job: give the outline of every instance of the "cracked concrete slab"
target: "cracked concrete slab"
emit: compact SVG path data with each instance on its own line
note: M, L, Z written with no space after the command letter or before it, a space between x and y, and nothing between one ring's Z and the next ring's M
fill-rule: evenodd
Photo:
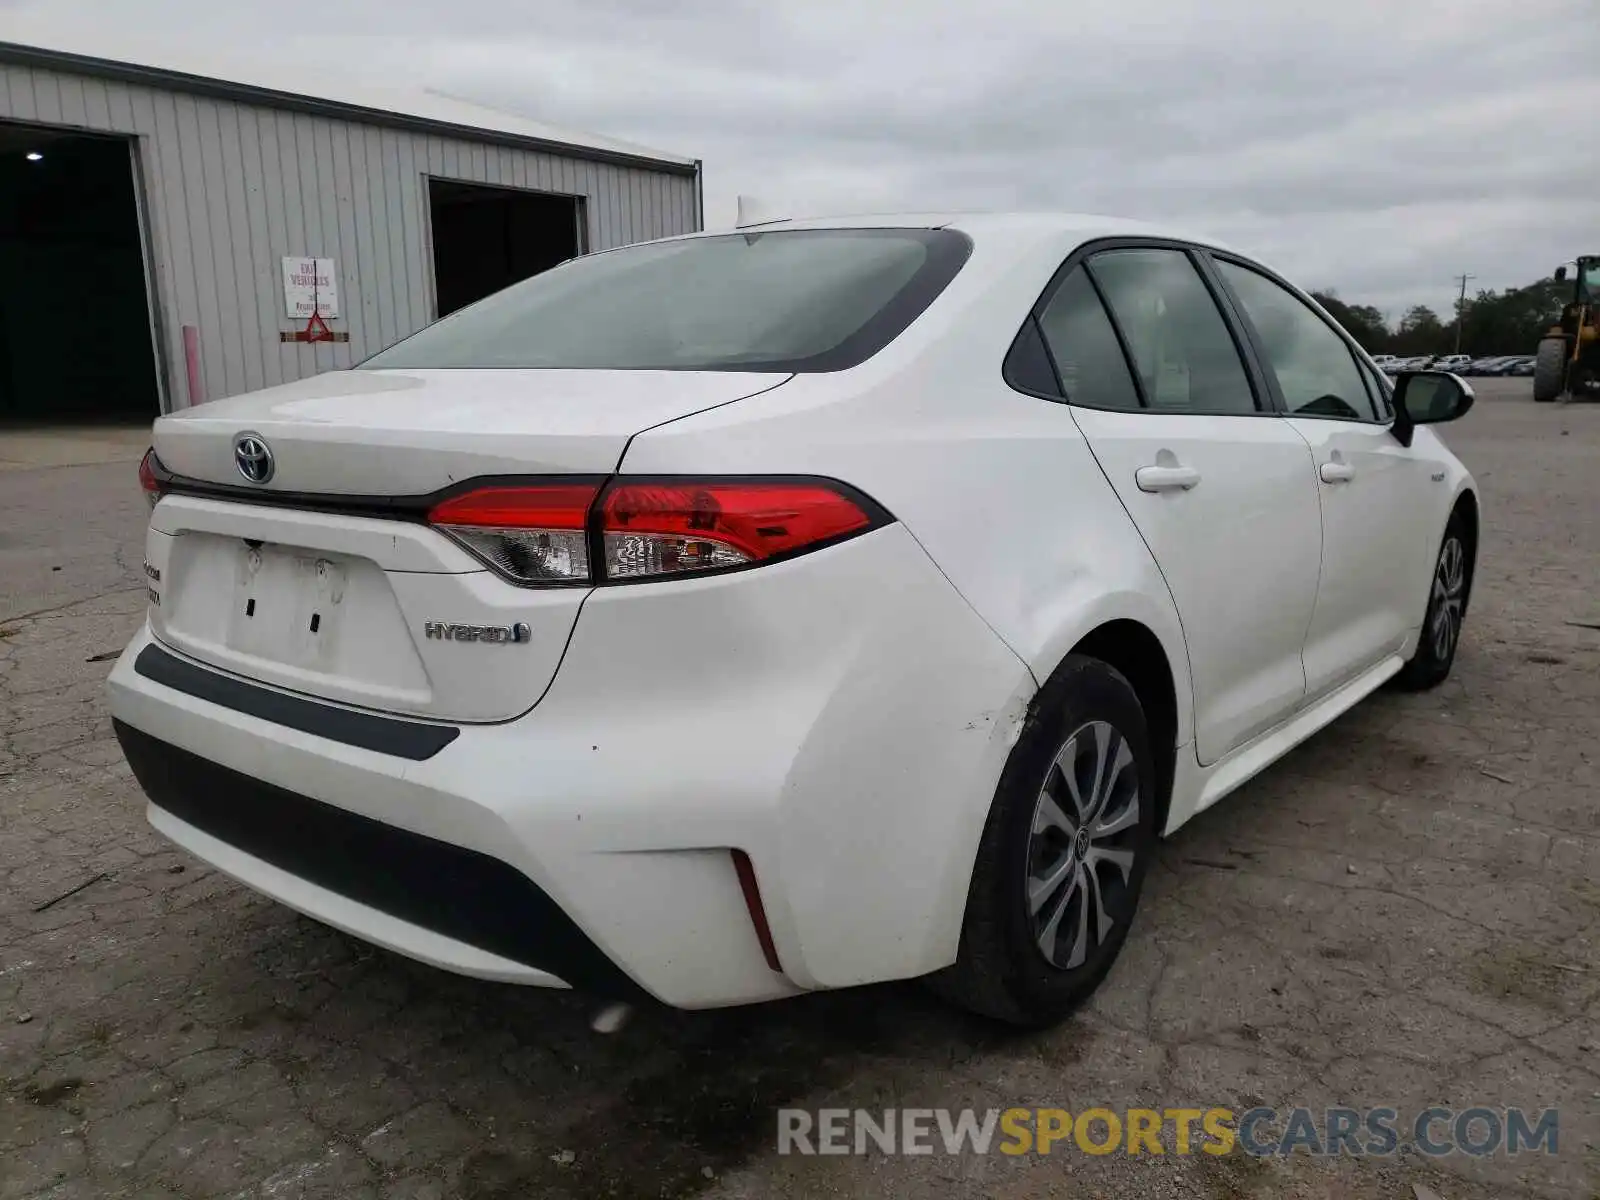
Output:
M1181 832L1164 847L1130 944L1101 991L1058 1030L1023 1036L951 1013L912 984L867 989L724 1013L641 1012L615 1037L592 1036L583 999L457 979L373 949L247 892L154 836L109 729L99 655L122 646L141 619L144 504L133 475L140 440L0 454L39 460L0 481L0 907L0 1200L116 1195L160 1197L545 1197L1080 1196L1395 1200L1421 1185L1447 1200L1600 1195L1600 632L1568 623L1595 612L1600 547L1600 406L1534 406L1524 381L1483 380L1475 412L1444 435L1478 474L1485 498L1482 565L1455 677L1426 696L1380 693ZM1561 1108L1561 1154L1340 1159L1123 1155L779 1157L776 1108L1257 1105Z

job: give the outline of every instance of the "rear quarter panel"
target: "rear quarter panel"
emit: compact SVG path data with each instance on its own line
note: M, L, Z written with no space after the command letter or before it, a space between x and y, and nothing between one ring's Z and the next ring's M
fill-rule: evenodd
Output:
M1000 378L1003 358L1035 297L1073 243L1036 247L1034 254L987 255L980 241L967 268L912 328L870 361L846 373L800 375L767 393L653 428L633 438L620 466L623 473L808 474L837 478L863 490L889 510L932 562L918 588L938 587L942 579L1022 665L1033 692L1077 643L1108 620L1135 619L1153 632L1165 650L1176 688L1178 747L1192 739L1190 670L1177 614L1157 565L1096 463L1068 406L1015 392ZM1027 713L1027 703L998 706L973 685L963 726L991 730L1002 751L959 773L946 769L938 786L901 794L881 770L856 776L826 766L819 743L790 782L808 787L788 800L796 812L813 803L833 813L872 812L876 821L923 822L928 805L938 805L937 825L955 839L933 903L895 936L887 925L872 939L881 955L903 938L896 974L936 969L954 958L976 848L1007 754ZM822 929L856 921L874 886L841 854L834 854L822 880L798 891L802 911L774 917ZM944 646L898 638L894 655L877 660L898 679L882 696L926 688L924 659L940 665ZM870 963L831 957L814 942L805 953L810 979L831 985L862 978ZM929 861L878 851L878 872L925 871ZM915 740L900 720L887 721L897 752ZM920 576L885 573L879 586L890 590ZM941 667L955 680L968 650ZM948 729L928 727L923 737L944 740ZM850 821L831 837L853 836ZM908 614L921 602L905 597Z
M1149 627L1166 649L1178 697L1178 745L1191 739L1189 668L1178 616L1160 571L1092 455L1068 406L1015 392L1001 378L1001 363L1027 311L1074 241L987 249L980 238L967 267L921 319L881 353L851 372L800 375L770 392L647 430L631 442L620 469L626 473L803 473L836 477L869 493L905 525L956 589L1042 683L1082 637L1110 619L1133 619Z

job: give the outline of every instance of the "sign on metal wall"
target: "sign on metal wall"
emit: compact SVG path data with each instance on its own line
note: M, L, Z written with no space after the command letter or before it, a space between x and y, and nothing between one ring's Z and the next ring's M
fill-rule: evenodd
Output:
M282 263L286 315L291 318L307 319L318 316L325 319L339 317L336 260L329 258L284 257Z

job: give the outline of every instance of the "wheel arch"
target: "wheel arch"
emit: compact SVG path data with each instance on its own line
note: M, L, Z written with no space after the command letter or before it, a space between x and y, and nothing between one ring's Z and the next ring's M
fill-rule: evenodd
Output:
M1478 498L1474 489L1469 486L1463 489L1454 503L1449 520L1453 522L1460 521L1467 544L1467 574L1465 594L1463 598L1463 616L1470 605L1480 544L1480 511Z
M1171 801L1177 758L1180 722L1179 701L1175 674L1161 639L1147 625L1128 617L1105 621L1078 640L1068 654L1098 659L1120 672L1132 686L1145 713L1156 768L1157 798L1157 830L1164 830Z

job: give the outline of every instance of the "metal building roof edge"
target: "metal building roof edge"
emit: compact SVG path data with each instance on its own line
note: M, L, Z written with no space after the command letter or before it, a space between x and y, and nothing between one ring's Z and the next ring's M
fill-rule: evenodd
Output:
M447 134L484 142L622 166L631 166L693 178L700 174L700 161L633 153L424 116L176 70L109 59L20 43L0 41L0 63L59 70L129 83L168 88L195 94L416 132Z

